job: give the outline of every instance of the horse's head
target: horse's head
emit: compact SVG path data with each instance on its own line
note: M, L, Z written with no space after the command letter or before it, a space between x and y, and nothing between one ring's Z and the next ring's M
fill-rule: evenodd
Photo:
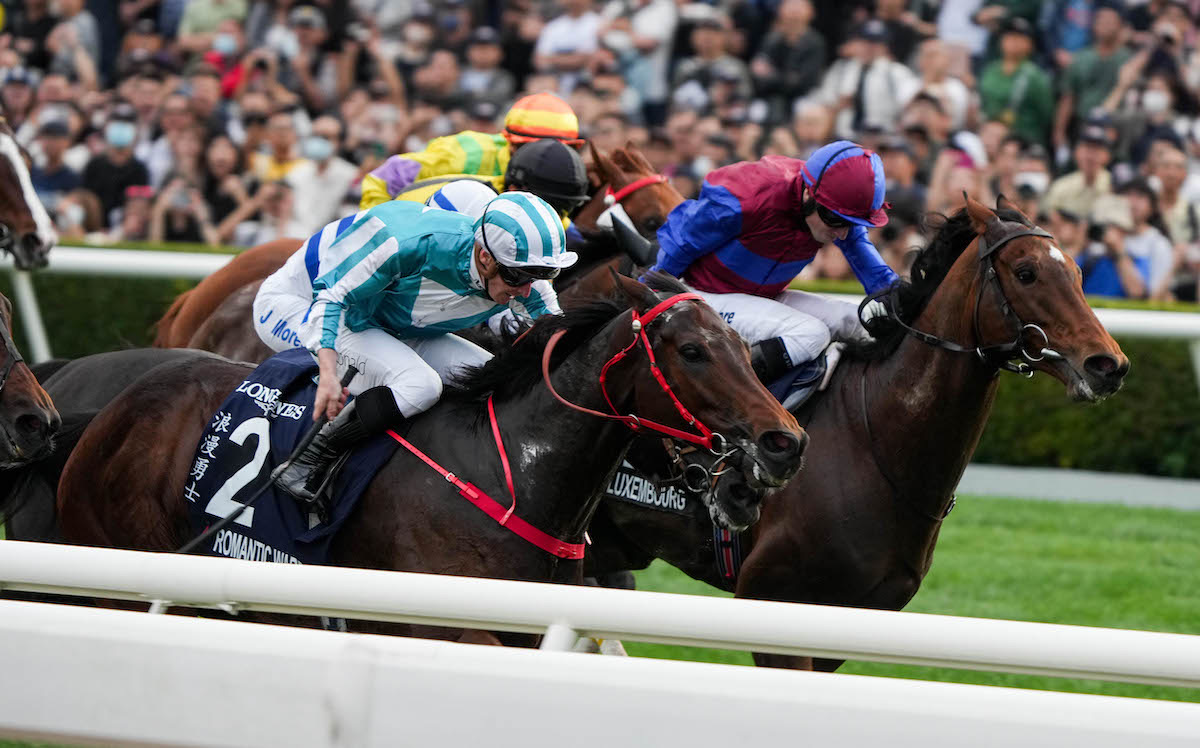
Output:
M685 199L665 178L660 176L646 158L634 144L628 143L625 147L615 149L609 156L589 144L593 168L600 183L608 186L601 188L598 198L620 204L637 231L646 238L654 237L659 227L665 223L667 215Z
M1118 391L1130 366L1127 358L1088 305L1082 291L1081 270L1070 256L1065 254L1048 233L1036 227L1003 197L998 200L997 209L1024 220L1007 220L977 201L968 198L966 210L977 236L979 276L974 289L976 338L982 348L1012 346L1008 353L1025 361L1031 368L1048 373L1064 383L1074 400L1097 401Z
M0 338L3 342L0 363L0 469L15 467L44 457L53 451L55 435L61 424L61 419L48 394L43 390L17 350L11 336L12 306L8 299L0 293Z
M16 141L12 130L7 121L0 117L0 248L11 253L18 268L24 270L46 266L48 253L58 240L48 213L34 191L30 177L28 156Z
M638 316L651 312L645 325L646 337L664 382L660 382L648 365L627 364L620 376L630 378L636 415L695 434L710 430L713 434L710 447L699 447L712 459L700 459L710 479L703 498L714 521L728 529L743 529L758 520L762 498L771 490L787 483L801 468L808 437L795 420L760 383L751 368L748 348L742 339L702 300L690 300L659 306L684 288L665 276L651 281L669 291L660 295L641 283L623 277L617 278L618 290L629 300ZM629 339L618 335L618 344L624 345ZM722 471L728 473L723 480L714 480ZM689 423L687 414L691 415L700 426ZM679 409L670 394L678 398Z

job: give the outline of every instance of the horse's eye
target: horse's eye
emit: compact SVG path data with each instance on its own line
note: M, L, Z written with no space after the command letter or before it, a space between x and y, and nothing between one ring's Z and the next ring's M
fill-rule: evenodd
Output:
M701 346L693 343L682 345L679 350L682 357L689 362L695 363L707 360L707 354Z
M1032 284L1036 279L1036 274L1031 268L1021 268L1016 271L1016 276L1019 282L1026 285Z
M663 219L656 217L651 217L642 222L642 231L643 235L655 233L663 224Z

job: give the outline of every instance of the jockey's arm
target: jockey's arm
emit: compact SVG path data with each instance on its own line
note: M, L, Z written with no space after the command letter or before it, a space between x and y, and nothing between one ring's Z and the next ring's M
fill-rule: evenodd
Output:
M716 187L705 183L698 198L686 201L671 211L665 224L658 229L659 251L655 265L650 269L666 272L680 278L690 265L701 256L717 250L740 234L742 223L741 207L736 197L724 187Z
M509 306L514 315L528 321L532 321L545 314L561 314L562 311L558 302L556 293L549 281L537 280L531 284L530 294L525 297L519 297L510 301Z
M899 279L897 274L888 266L870 240L865 227L855 225L845 238L834 242L842 251L852 270L869 295L889 287Z
M400 154L391 156L381 165L366 175L362 181L362 195L360 201L360 210L365 210L387 202L403 191L415 180L422 167L420 162L411 157L418 154Z
M369 214L364 216L327 249L328 263L322 263L331 269L313 283L314 300L306 321L301 328L301 340L309 350L316 351L323 348L335 349L344 311L351 307L377 307L383 297L383 292L396 278L420 272L426 254L423 240L400 245L379 217ZM347 262L356 256L360 258L353 263Z
M539 280L531 284L530 296L516 298L509 302L508 308L493 315L487 320L487 324L494 334L501 335L504 331L511 332L519 329L520 320L528 323L545 314L561 314L562 311L558 303L556 293L549 281Z
M391 200L417 180L441 175L466 173L468 158L456 136L445 136L433 139L423 151L394 155L363 178L360 210L365 210Z

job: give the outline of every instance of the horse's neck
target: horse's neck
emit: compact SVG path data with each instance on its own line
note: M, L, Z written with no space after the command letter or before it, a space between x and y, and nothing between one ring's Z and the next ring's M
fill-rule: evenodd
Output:
M843 387L865 388L866 410L875 444L868 445L882 475L901 495L897 497L923 514L939 516L946 508L950 497L974 451L990 413L997 381L993 371L972 354L951 352L909 337L884 361L865 367L865 383L857 377L846 377ZM914 324L915 328L964 345L975 345L974 306L979 281L973 256L966 256L956 263ZM849 402L860 403L860 393L849 393ZM947 314L947 306L961 309Z
M497 406L497 413L507 448L517 495L519 515L545 531L564 540L579 539L591 518L608 478L633 440L632 431L622 423L573 410L557 401L543 384L524 397ZM598 386L600 367L609 356L607 336L602 333L576 351L557 367L551 377L556 391L565 399L580 406L603 412L609 411ZM523 431L516 431L516 423L526 424Z

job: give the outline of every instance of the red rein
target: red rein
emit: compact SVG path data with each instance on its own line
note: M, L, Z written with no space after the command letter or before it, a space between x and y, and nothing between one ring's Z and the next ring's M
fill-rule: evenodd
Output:
M668 181L666 177L658 174L650 176L643 177L614 192L610 186L606 186L605 204L611 206L622 201L631 194L644 187Z
M575 405L558 394L550 380L549 366L553 348L566 332L561 330L552 335L544 351L542 364L544 380L548 389L558 401L575 410L604 418L619 420L635 431L644 428L709 448L712 446L713 432L691 414L675 395L658 368L645 331L646 326L669 307L682 301L703 299L696 294L686 293L673 296L661 302L643 315L633 312L634 340L612 357L602 368L599 380L602 392L614 414L609 414ZM560 558L581 559L584 555L584 544L567 543L544 532L514 515L516 500L513 477L500 432L492 398L488 398L488 412L494 438L504 471L506 483L513 502L507 509L485 492L447 470L393 430L387 430L389 435L458 489L460 494L500 524L535 546ZM609 368L627 356L640 340L645 348L651 372L687 424L696 428L700 434L693 434L632 415L619 415L606 390L606 376Z
M702 297L693 293L683 293L671 297L661 302L642 315L633 310L633 328L635 335L631 343L612 357L602 368L599 380L602 392L612 413L606 413L575 405L558 394L551 383L549 369L552 350L566 331L559 331L552 336L544 351L542 365L544 381L551 394L561 403L575 410L599 417L621 421L635 431L644 428L711 449L713 440L713 432L691 414L676 396L658 367L646 334L646 327L661 313L676 303L690 300L703 301ZM696 428L699 434L693 434L630 414L622 415L618 413L606 389L606 378L609 368L626 357L639 342L643 344L652 374L686 423Z

